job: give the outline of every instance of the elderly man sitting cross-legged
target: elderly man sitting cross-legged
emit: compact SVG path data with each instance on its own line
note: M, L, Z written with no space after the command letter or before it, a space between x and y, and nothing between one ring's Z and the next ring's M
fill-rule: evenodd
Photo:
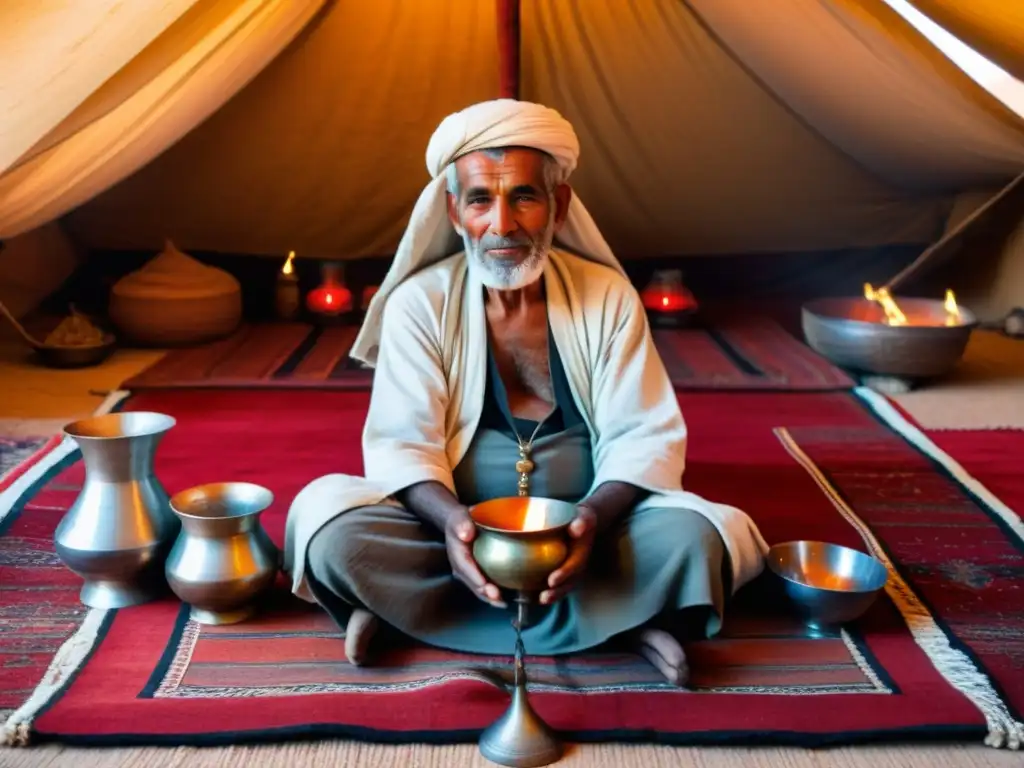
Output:
M529 494L576 503L569 559L553 574L523 635L529 654L552 655L582 651L614 638L629 641L672 682L685 683L687 667L682 641L718 632L728 596L761 572L766 545L750 518L735 508L707 501L681 489L687 434L677 399L655 347L639 297L566 180L576 163L579 145L571 126L555 112L535 104L504 100L480 104L445 119L430 142L427 161L434 179L420 197L392 267L370 307L352 355L376 367L363 444L366 478L331 475L314 480L296 497L289 513L285 559L297 595L320 603L346 630L346 653L353 664L372 662L374 636L382 624L428 644L464 652L507 654L515 633L499 589L485 578L472 557L473 526L467 507L484 500L518 494L520 448L530 456Z

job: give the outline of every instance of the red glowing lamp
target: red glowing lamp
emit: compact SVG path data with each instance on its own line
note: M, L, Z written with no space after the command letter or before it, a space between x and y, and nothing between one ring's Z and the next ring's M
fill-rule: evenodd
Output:
M697 302L694 296L684 285L682 279L682 274L680 270L660 270L655 273L652 280L641 292L642 303L647 310L657 313L673 314L691 312L697 308Z
M338 264L325 264L321 271L321 281L320 285L308 293L306 299L306 305L310 312L322 316L333 317L348 312L352 309L352 293L344 284L342 273L342 266Z

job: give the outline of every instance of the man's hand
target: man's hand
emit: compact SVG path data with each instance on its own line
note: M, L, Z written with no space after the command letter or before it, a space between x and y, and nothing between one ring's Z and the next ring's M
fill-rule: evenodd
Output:
M540 594L540 604L552 604L566 595L575 585L578 579L584 572L592 549L598 522L597 514L586 505L578 505L577 514L570 525L568 531L571 539L567 558L559 569L555 571L549 576L548 583L549 588Z
M455 577L462 581L481 599L495 607L506 608L506 603L501 600L501 595L497 586L488 582L476 563L472 550L472 543L476 534L476 528L464 507L458 510L452 510L444 530L448 557Z

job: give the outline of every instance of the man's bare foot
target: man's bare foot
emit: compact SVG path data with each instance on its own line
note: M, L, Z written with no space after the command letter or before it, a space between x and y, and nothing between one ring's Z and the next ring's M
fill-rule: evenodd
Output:
M670 683L681 686L685 685L689 678L689 669L685 653L680 643L670 634L664 630L648 628L643 628L633 634L632 639L637 651L653 665Z
M370 642L378 629L378 620L375 615L363 609L354 609L347 623L345 641L345 652L350 663L357 666L361 665L367 658Z

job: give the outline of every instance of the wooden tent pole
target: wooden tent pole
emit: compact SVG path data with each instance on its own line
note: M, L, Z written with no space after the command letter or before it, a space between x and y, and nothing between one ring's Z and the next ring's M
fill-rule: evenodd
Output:
M1020 173L1016 178L981 205L927 248L912 262L886 283L884 287L892 293L902 284L928 264L935 265L951 254L951 249L946 247L951 241L969 227L986 216L998 204L1005 200L1014 192L1024 197L1024 173Z
M497 0L497 25L498 41L500 98L518 99L520 87L520 0Z

